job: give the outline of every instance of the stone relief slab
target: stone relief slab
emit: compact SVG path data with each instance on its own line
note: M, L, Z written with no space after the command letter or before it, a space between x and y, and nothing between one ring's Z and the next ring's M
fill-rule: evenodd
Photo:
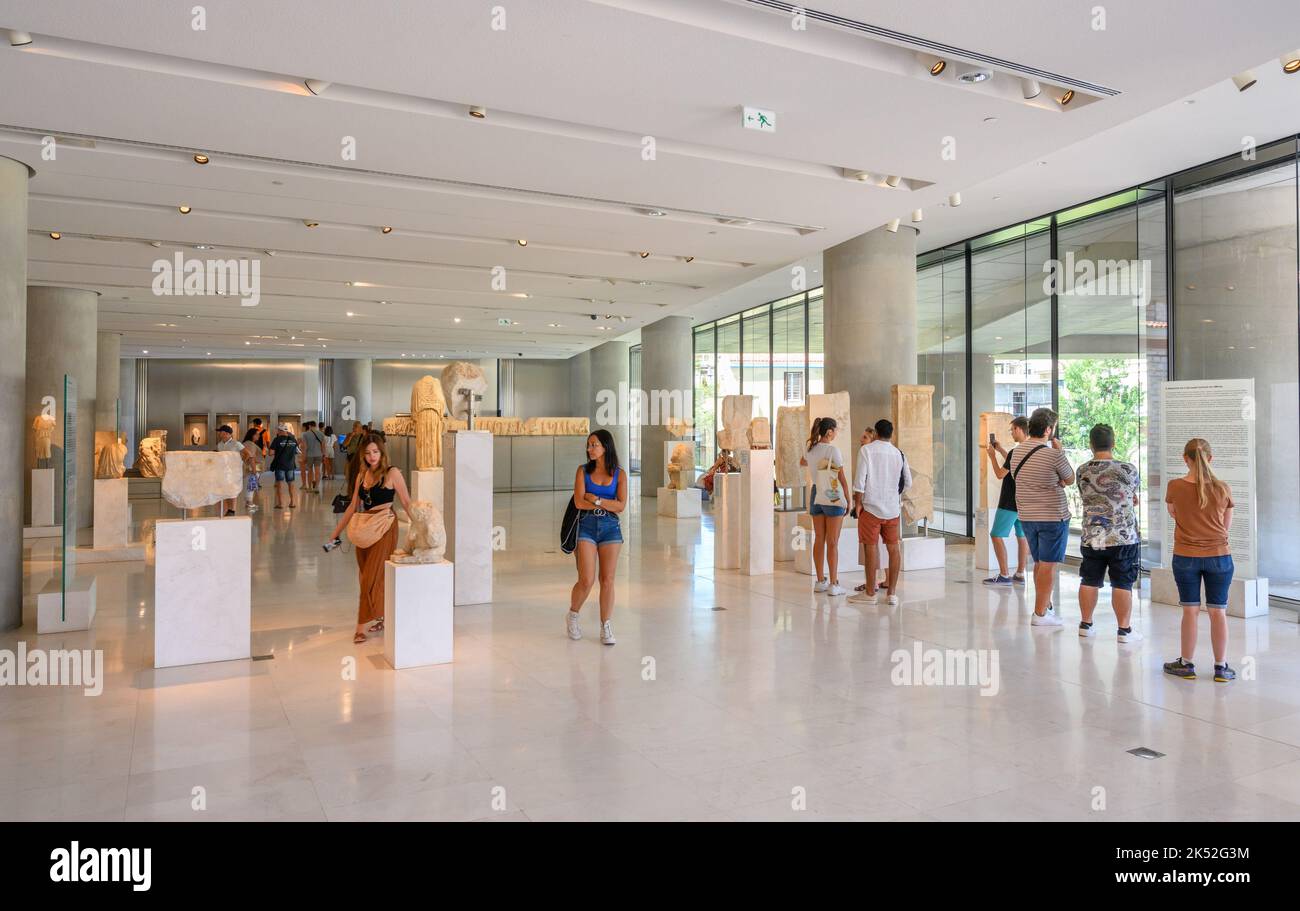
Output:
M749 429L753 414L753 395L729 395L722 398L722 425L717 434L717 444L719 448L735 452L749 449Z
M753 418L748 429L748 436L749 448L761 450L771 449L771 429L769 419L761 416Z
M498 436L504 436L525 435L524 421L516 417L501 416L475 417L475 424L476 430L486 431Z
M778 488L797 488L804 485L806 481L803 470L799 463L804 451L809 432L809 424L805 406L779 406L777 412L776 481Z
M817 419L825 417L833 418L837 424L837 434L833 444L838 449L843 460L846 478L850 478L856 464L858 444L852 433L850 411L850 397L848 392L841 392L807 395L806 418L801 445L802 450L806 450L813 423Z
M922 520L933 523L934 451L932 402L934 389L932 385L896 385L891 386L891 418L895 428L894 443L904 454L909 464L913 480L912 486L902 495L903 522L907 524L916 524Z
M529 435L586 435L590 434L589 423L589 418L563 417L534 417L527 419L524 424L525 433Z
M177 451L165 454L166 471L163 476L162 491L163 498L172 505L184 509L198 508L239 496L243 485L242 461L238 453L230 452Z

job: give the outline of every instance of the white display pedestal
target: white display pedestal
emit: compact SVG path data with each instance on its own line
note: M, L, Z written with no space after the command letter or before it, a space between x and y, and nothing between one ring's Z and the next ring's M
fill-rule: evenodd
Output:
M98 549L126 547L129 542L128 480L124 477L117 479L96 479L94 483L93 526L93 548Z
M794 546L794 530L798 524L798 518L801 513L793 511L774 512L774 562L788 562L796 559L796 552Z
M657 514L660 516L683 519L690 518L700 518L702 513L702 491L698 488L690 488L686 490L678 490L660 486L657 491Z
M38 468L31 470L31 527L46 527L55 525L55 468Z
M977 510L975 518L975 564L976 568L985 570L996 569L998 565L995 551L993 549L991 533L991 520L993 516L993 509L988 510ZM1014 563L1018 548L1014 535L1008 542L1008 560Z
M66 596L66 613L63 609L65 596L60 590L59 578L52 578L37 595L37 634L85 630L91 628L96 612L96 584L93 576L79 576L70 582Z
M394 669L448 663L453 660L453 597L455 569L451 562L420 564L397 564L390 561L385 563L385 658Z
M430 502L437 508L440 514L444 514L444 488L445 471L443 467L438 468L412 471L411 500L421 500Z
M740 531L740 572L749 575L771 574L774 570L773 538L774 530L774 450L744 450L739 455L741 467L740 507L739 511Z
M901 539L901 563L900 572L940 569L944 568L946 556L944 538L936 537L913 537ZM886 545L882 539L878 544L878 571L882 579L888 566L888 551ZM865 559L864 546L859 544L859 554L865 570Z
M839 539L839 576L851 573L865 573L865 568L861 561L855 522L846 515ZM813 560L813 549L815 542L815 529L812 516L806 512L798 514L797 526L805 530L802 539L805 550L796 550L795 570L806 575L815 575Z
M740 501L742 494L742 482L740 473L715 473L714 478L713 505L714 525L714 569L738 569L740 565Z
M662 486L666 488L670 485L671 481L668 469L673 452L677 445L684 443L694 450L695 442L690 440L674 439L664 442L664 449ZM681 474L688 488L696 483L696 467L692 464L683 468Z
M1251 618L1269 615L1268 578L1242 578L1234 576L1229 591L1227 615L1238 618ZM1158 567L1150 571L1150 598L1152 602L1177 606L1181 604L1171 569ZM1206 610L1202 593L1202 610Z
M227 518L156 520L155 531L154 668L250 658L251 652L251 522L247 515Z
M443 434L443 455L446 485L444 518L447 538L446 558L456 565L454 573L454 604L458 606L485 603L492 601L493 531L493 435L485 431L456 431Z

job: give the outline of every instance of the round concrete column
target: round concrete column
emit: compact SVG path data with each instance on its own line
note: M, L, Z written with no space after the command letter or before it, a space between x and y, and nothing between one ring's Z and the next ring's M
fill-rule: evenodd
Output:
M340 433L347 433L351 431L353 419L363 424L372 420L372 360L368 358L356 359L334 359L333 364L333 397L332 410L335 422L335 430ZM355 412L349 411L349 403Z
M644 393L641 440L641 496L654 497L663 482L664 460L664 443L671 438L665 425L670 418L692 418L693 370L693 349L690 317L673 316L664 318L642 329L641 389Z
M121 334L112 332L98 332L97 337L95 429L97 431L113 431L118 429L118 414L120 391L120 368ZM120 403L122 414L128 411L125 403ZM124 421L121 429L125 430Z
M916 264L916 230L903 226L894 234L882 227L825 250L823 257L825 382L826 393L846 391L850 394L852 427L855 432L891 415L891 385L917 383Z
M32 172L26 164L0 156L0 414L5 415L11 427L15 421L28 426L34 416L25 408L26 346L26 283L27 279L28 179ZM23 530L28 478L24 449L15 445L0 448L0 631L16 628L22 624L23 597ZM19 427L17 432L25 438L30 431Z
M630 394L628 390L630 375L629 344L625 342L609 341L590 350L590 370L589 383L583 391L585 401L574 399L575 415L590 417L590 429L604 428L611 432L621 459L625 465L630 465L629 414L621 413L617 405L620 400ZM600 407L607 402L612 403L610 408Z
M77 435L76 447L77 491L76 518L78 528L91 526L93 505L93 462L97 369L97 292L80 289L32 286L27 289L26 407L21 411L24 416L28 469L35 467L34 435L31 425L32 419L41 412L46 396L54 397L57 419L51 443L60 451L55 453L56 483L55 516L61 515L63 480L62 464L64 375L72 376L76 381Z

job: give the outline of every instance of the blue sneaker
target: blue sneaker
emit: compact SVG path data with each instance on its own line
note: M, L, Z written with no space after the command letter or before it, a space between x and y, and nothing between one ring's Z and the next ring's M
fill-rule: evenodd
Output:
M1006 576L999 575L982 580L984 585L1000 587L1011 587L1013 583L1012 579Z

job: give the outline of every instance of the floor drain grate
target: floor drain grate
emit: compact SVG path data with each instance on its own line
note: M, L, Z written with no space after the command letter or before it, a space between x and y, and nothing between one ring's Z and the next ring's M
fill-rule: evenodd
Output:
M1160 758L1165 756L1166 754L1144 747L1139 747L1126 751L1129 753L1140 758L1151 760Z
M722 611L724 611L727 609L724 607L716 606L710 609L714 612Z
M264 655L256 655L252 656L252 661L257 661L274 660L275 655L271 654Z

